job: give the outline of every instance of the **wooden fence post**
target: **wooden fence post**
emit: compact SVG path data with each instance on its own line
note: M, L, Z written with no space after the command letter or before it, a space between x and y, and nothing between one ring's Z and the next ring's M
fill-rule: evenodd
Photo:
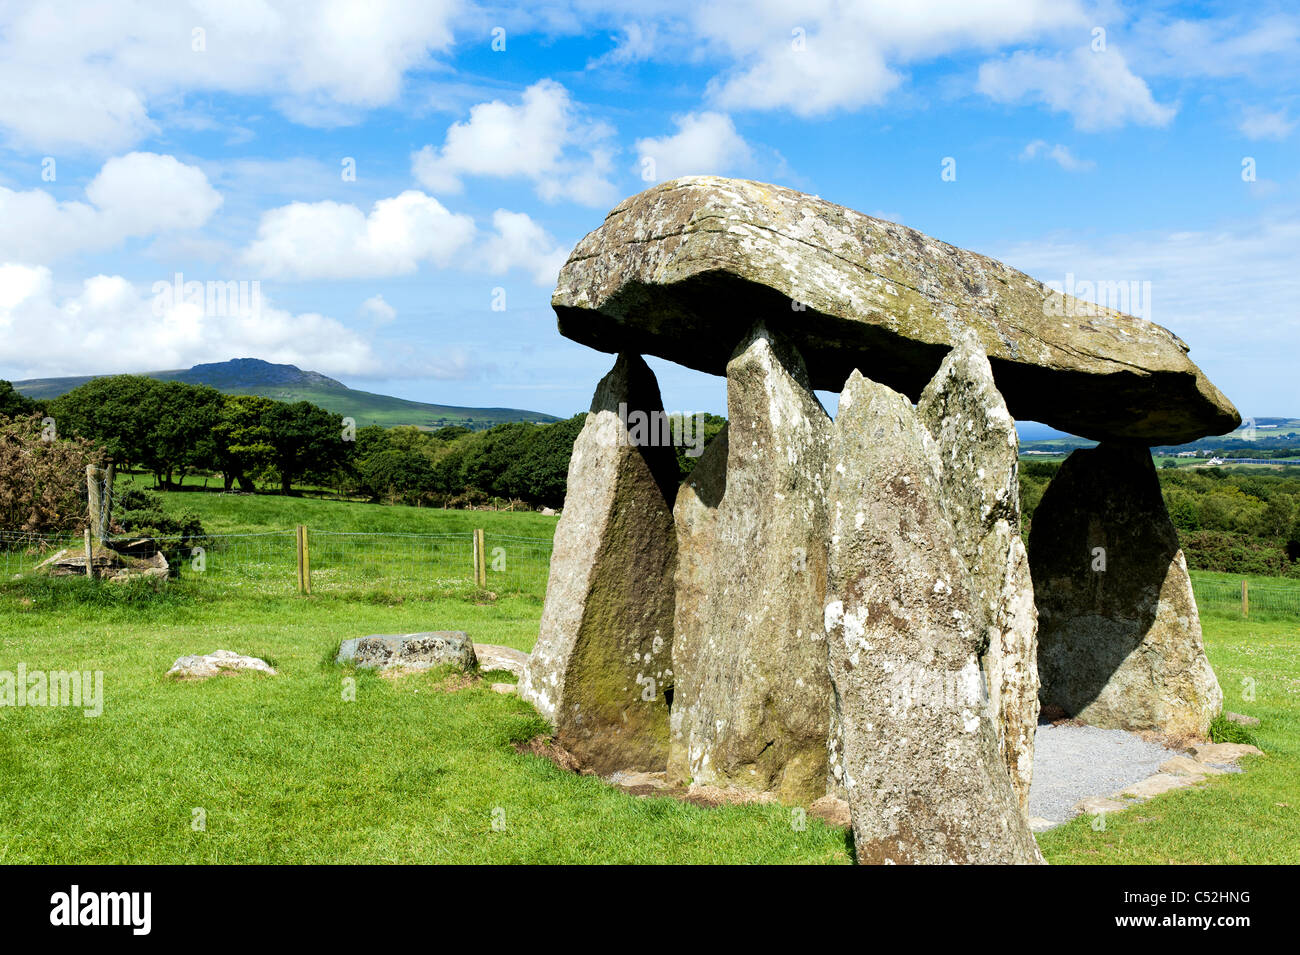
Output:
M297 525L296 533L298 588L300 594L311 594L309 536L307 527L303 525Z
M1241 586L1241 600L1243 617L1249 617L1249 591L1247 579L1242 579Z
M477 587L486 587L485 535L483 528L476 528L474 534L475 582Z
M90 531L98 538L100 533L102 506L101 486L96 476L97 468L93 465L87 465L85 471L88 496L88 518Z
M94 575L93 566L93 550L91 532L90 527L85 530L84 540L86 561L86 576L93 579Z

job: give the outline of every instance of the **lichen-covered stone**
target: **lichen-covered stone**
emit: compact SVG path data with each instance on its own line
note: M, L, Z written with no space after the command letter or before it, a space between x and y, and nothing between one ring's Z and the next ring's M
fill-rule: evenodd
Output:
M672 447L662 443L635 445L627 427L635 412L663 414L663 406L653 373L638 355L622 354L596 391L586 423L573 448L564 509L557 525L539 637L519 683L519 693L555 724L557 743L574 756L583 769L602 774L620 770L663 771L668 755L668 697L673 683L672 656L676 544L672 510L677 481L677 463Z
M1241 422L1236 409L1187 357L1187 347L1175 334L1151 322L1055 293L1043 284L993 259L951 246L902 225L874 218L790 189L743 180L696 175L666 182L623 201L576 247L561 272L552 301L562 334L600 350L651 353L706 372L722 374L733 345L756 319L789 338L805 359L813 387L835 391L854 368L916 399L964 328L978 333L1011 413L1091 438L1139 438L1150 444L1175 444L1230 431Z
M1042 861L1001 757L980 674L978 613L953 524L947 515L936 445L905 396L854 373L843 388L834 431L828 504L830 512L829 584L825 620L831 674L839 716L844 778L858 858L861 863L1038 863Z
M825 471L830 420L810 390L800 356L781 339L759 325L742 341L727 366L728 426L708 446L677 498L679 554L673 663L676 678L672 717L670 781L774 793L783 801L809 803L826 794L830 694L822 620L826 575Z
M342 641L335 662L339 664L352 664L363 669L392 669L425 670L443 666L452 666L465 670L475 670L478 665L474 643L464 631L430 631L392 635L371 635Z
M1222 705L1222 694L1204 651L1198 613L1178 535L1168 516L1149 449L1141 446L1103 443L1095 448L1073 451L1047 489L1032 519L1029 553L1039 618L1039 665L1042 705L1058 705L1069 715L1106 729L1155 730L1171 735L1203 736Z
M1037 618L1027 553L1021 536L1018 470L1019 443L1015 425L994 382L992 370L977 336L969 332L962 336L922 395L916 411L937 444L944 503L955 528L958 546L970 572L976 631L981 637L980 660L999 746L1022 810L1027 816L1035 734L1039 710L1036 647Z
M183 680L204 680L224 672L253 671L274 675L277 671L260 658L242 655L226 650L216 650L209 654L184 656L177 659L166 675L174 679Z

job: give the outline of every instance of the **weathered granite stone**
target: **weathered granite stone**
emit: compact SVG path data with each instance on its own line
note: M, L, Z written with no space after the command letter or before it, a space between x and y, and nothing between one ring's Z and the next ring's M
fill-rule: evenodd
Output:
M1103 728L1157 730L1169 735L1203 736L1222 705L1222 693L1204 652L1197 608L1177 534L1167 514L1151 455L1144 446L1103 443L1095 448L1074 450L1048 487L1033 516L1029 552L1039 618L1040 702L1061 707L1069 715Z
M936 446L906 397L854 373L843 388L834 431L828 504L831 517L828 596L825 619L831 673L839 715L845 780L858 858L861 863L1038 863L1042 861L1000 754L979 670L978 612L952 523L947 514Z
M667 443L632 444L640 415L663 414L662 404L655 376L639 356L623 354L598 386L585 425L575 443L568 473L568 491L556 532L538 640L520 680L519 693L555 725L557 743L572 754L584 769L601 774L627 769L663 770L667 762L669 703L673 683L672 662L674 594L673 581L677 551L672 511L677 481L676 453Z
M1151 444L1174 444L1233 430L1241 421L1235 408L1187 357L1187 345L1162 326L1060 294L997 261L944 243L902 225L873 218L791 189L742 180L697 175L666 182L623 201L578 245L563 268L552 300L562 334L597 349L654 354L709 373L722 374L734 344L757 319L790 338L805 360L814 388L836 390L854 368L916 399L964 327L977 331L1011 413L1091 438L1136 438Z
M1161 764L1159 768L1159 773L1171 775L1203 777L1207 775L1218 775L1223 774L1225 770L1187 756L1175 756Z
M1231 765L1236 763L1241 757L1251 755L1264 755L1258 747L1247 744L1223 743L1206 743L1191 746L1190 751L1197 760L1208 765Z
M991 366L976 335L966 331L921 396L916 411L938 446L943 499L956 531L958 547L971 575L976 631L981 637L980 661L1000 751L1007 766L1022 811L1027 817L1035 732L1039 713L1036 649L1037 619L1027 553L1021 537L1017 431L994 382Z
M676 676L668 779L673 782L771 792L784 802L810 803L826 793L830 697L822 619L826 574L825 467L831 421L810 390L799 353L759 325L740 343L727 367L728 426L707 447L680 493L675 510L679 544L673 666Z
M183 656L177 659L166 675L174 679L187 680L204 680L228 671L255 671L275 676L277 671L260 658L242 655L226 650L216 650L209 654Z
M374 635L342 641L335 662L339 664L353 664L359 668L423 670L448 665L471 671L478 666L473 641L462 631L433 631L398 635Z
M498 645L474 643L474 649L479 667L482 671L500 670L509 672L516 677L521 677L530 655L514 648Z

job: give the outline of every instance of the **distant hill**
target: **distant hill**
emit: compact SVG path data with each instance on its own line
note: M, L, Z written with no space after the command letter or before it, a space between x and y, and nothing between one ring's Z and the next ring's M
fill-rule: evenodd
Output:
M429 428L457 425L479 431L506 422L552 422L558 420L555 416L521 409L448 406L419 402L352 389L334 379L314 371L304 371L292 365L271 363L253 358L243 358L217 363L200 364L186 370L171 370L142 373L149 377L210 386L228 394L252 394L288 402L306 400L335 413L354 418L359 426L374 424L390 427L405 425ZM16 391L35 399L51 399L101 376L84 376L27 380L13 383Z

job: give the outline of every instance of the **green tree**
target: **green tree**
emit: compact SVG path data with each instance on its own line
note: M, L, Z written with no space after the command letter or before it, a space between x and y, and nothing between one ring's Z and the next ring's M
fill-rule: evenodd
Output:
M433 488L433 471L428 458L418 451L389 448L368 458L360 467L363 487L373 498L399 500L409 503L417 503L426 497Z
M54 400L48 408L60 434L76 434L93 441L120 467L125 468L142 463L150 458L149 438L152 422L148 415L152 392L158 384L154 379L136 375L118 375L93 379Z
M514 490L513 495L533 503L556 507L562 506L567 486L567 474L574 443L586 420L586 414L582 413L564 421L533 428L533 432L528 436L526 451L507 467L506 484Z
M0 379L0 417L15 418L37 413L38 409L37 403L15 390L10 381Z
M342 416L325 410L304 400L290 404L276 402L267 417L268 438L272 448L271 463L279 475L282 493L291 494L293 483L308 474L328 474L347 459L350 443L343 440Z
M216 449L214 430L220 419L226 399L221 392L206 386L198 386L176 381L155 381L147 391L140 411L146 420L143 452L137 463L151 471L159 488L171 487L174 472L204 467L216 467Z
M223 476L225 488L228 492L236 481L244 491L254 490L253 477L273 464L275 450L271 437L271 415L276 405L271 399L254 395L227 396L213 431L213 458Z

